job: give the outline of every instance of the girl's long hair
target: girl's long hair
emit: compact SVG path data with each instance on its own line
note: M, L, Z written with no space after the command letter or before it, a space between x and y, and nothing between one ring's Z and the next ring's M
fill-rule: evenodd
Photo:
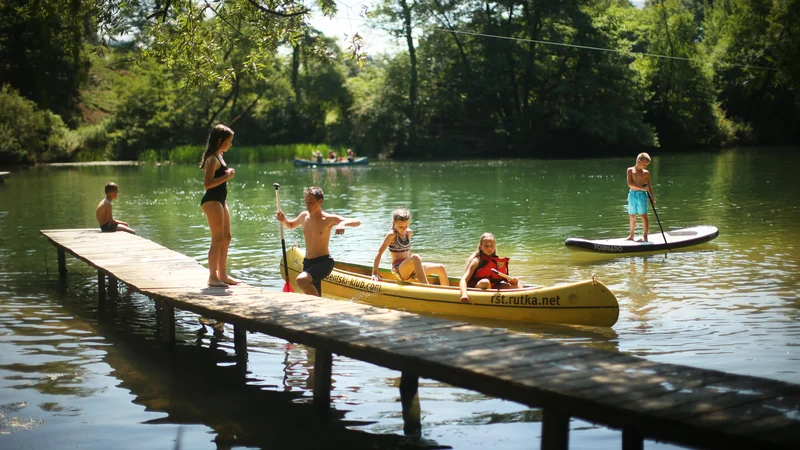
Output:
M487 232L482 234L480 238L479 244L477 249L474 253L469 256L466 262L465 270L467 270L472 260L476 258L479 258L482 252L481 247L484 241L488 240L492 240L496 241L495 236L491 233ZM496 251L494 255L496 257ZM493 256L492 254L487 256Z
M222 124L216 124L209 135L207 144L199 165L200 169L204 169L205 161L218 150L222 142L234 134L232 129Z

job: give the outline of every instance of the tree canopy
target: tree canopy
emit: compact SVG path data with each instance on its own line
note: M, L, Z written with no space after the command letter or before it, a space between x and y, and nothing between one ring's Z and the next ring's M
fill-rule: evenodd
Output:
M145 150L167 149L200 141L215 122L234 125L239 143L256 145L307 142L350 146L365 154L387 153L399 158L527 157L599 156L656 148L685 151L739 144L790 144L800 142L800 0L649 0L639 9L624 0L498 0L377 0L364 20L401 41L406 50L392 55L371 55L357 34L350 36L349 48L340 49L336 42L309 26L309 4L299 0L9 0L0 6L0 83L5 87L0 96L32 118L35 114L54 113L52 139L62 138L58 153L40 141L25 159L36 160L38 154L63 157L91 150L112 158L136 158ZM317 0L314 12L336 15L336 0ZM7 144L0 152L13 152Z

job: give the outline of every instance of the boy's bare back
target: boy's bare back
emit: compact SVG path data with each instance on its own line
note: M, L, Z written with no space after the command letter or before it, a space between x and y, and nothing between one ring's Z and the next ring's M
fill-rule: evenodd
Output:
M112 221L113 216L112 211L112 207L111 203L104 198L104 199L100 201L96 209L96 217L99 226L101 226Z

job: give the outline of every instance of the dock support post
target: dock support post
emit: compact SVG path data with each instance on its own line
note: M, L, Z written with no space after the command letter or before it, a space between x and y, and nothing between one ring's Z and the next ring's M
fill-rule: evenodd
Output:
M166 302L162 301L156 301L160 304L158 309L161 325L161 340L171 347L174 347L176 338L175 337L175 320L174 307Z
M248 356L247 349L246 328L242 325L234 324L234 346L236 358L236 364L237 368L242 375L246 375Z
M103 272L98 270L98 295L99 301L102 305L105 301L106 297L105 274Z
M419 376L405 372L401 373L400 389L402 409L402 413L404 424L404 434L409 435L418 434L421 430L421 415L418 391Z
M622 429L622 450L643 450L643 437L639 434L634 431L626 429Z
M569 416L553 409L544 408L543 413L541 450L567 450L569 437Z
M329 413L330 405L330 394L332 383L332 354L330 351L316 348L315 355L314 372L314 403L319 411L325 417Z
M118 299L118 287L119 283L117 278L109 274L108 279L108 286L107 288L108 292L108 296L113 300Z
M67 272L65 260L65 250L61 247L57 247L58 270L60 276L63 276L67 274Z

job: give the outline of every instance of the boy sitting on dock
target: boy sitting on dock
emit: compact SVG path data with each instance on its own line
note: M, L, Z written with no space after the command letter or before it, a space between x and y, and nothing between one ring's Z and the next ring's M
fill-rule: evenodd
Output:
M304 197L307 211L300 213L298 217L289 221L281 210L277 212L276 219L281 222L289 229L303 227L306 249L302 272L296 277L297 285L307 294L321 297L321 283L332 271L334 267L334 261L329 252L329 244L331 229L335 227L335 234L344 234L346 226L356 227L361 224L360 220L342 217L338 215L327 213L322 210L324 195L323 191L320 187L312 186L304 190Z
M119 189L118 185L112 182L108 182L105 186L105 198L101 200L96 209L96 218L102 232L114 232L118 230L127 232L132 234L136 234L134 230L129 227L128 223L114 219L112 213L112 206L111 202L117 198L119 194Z

